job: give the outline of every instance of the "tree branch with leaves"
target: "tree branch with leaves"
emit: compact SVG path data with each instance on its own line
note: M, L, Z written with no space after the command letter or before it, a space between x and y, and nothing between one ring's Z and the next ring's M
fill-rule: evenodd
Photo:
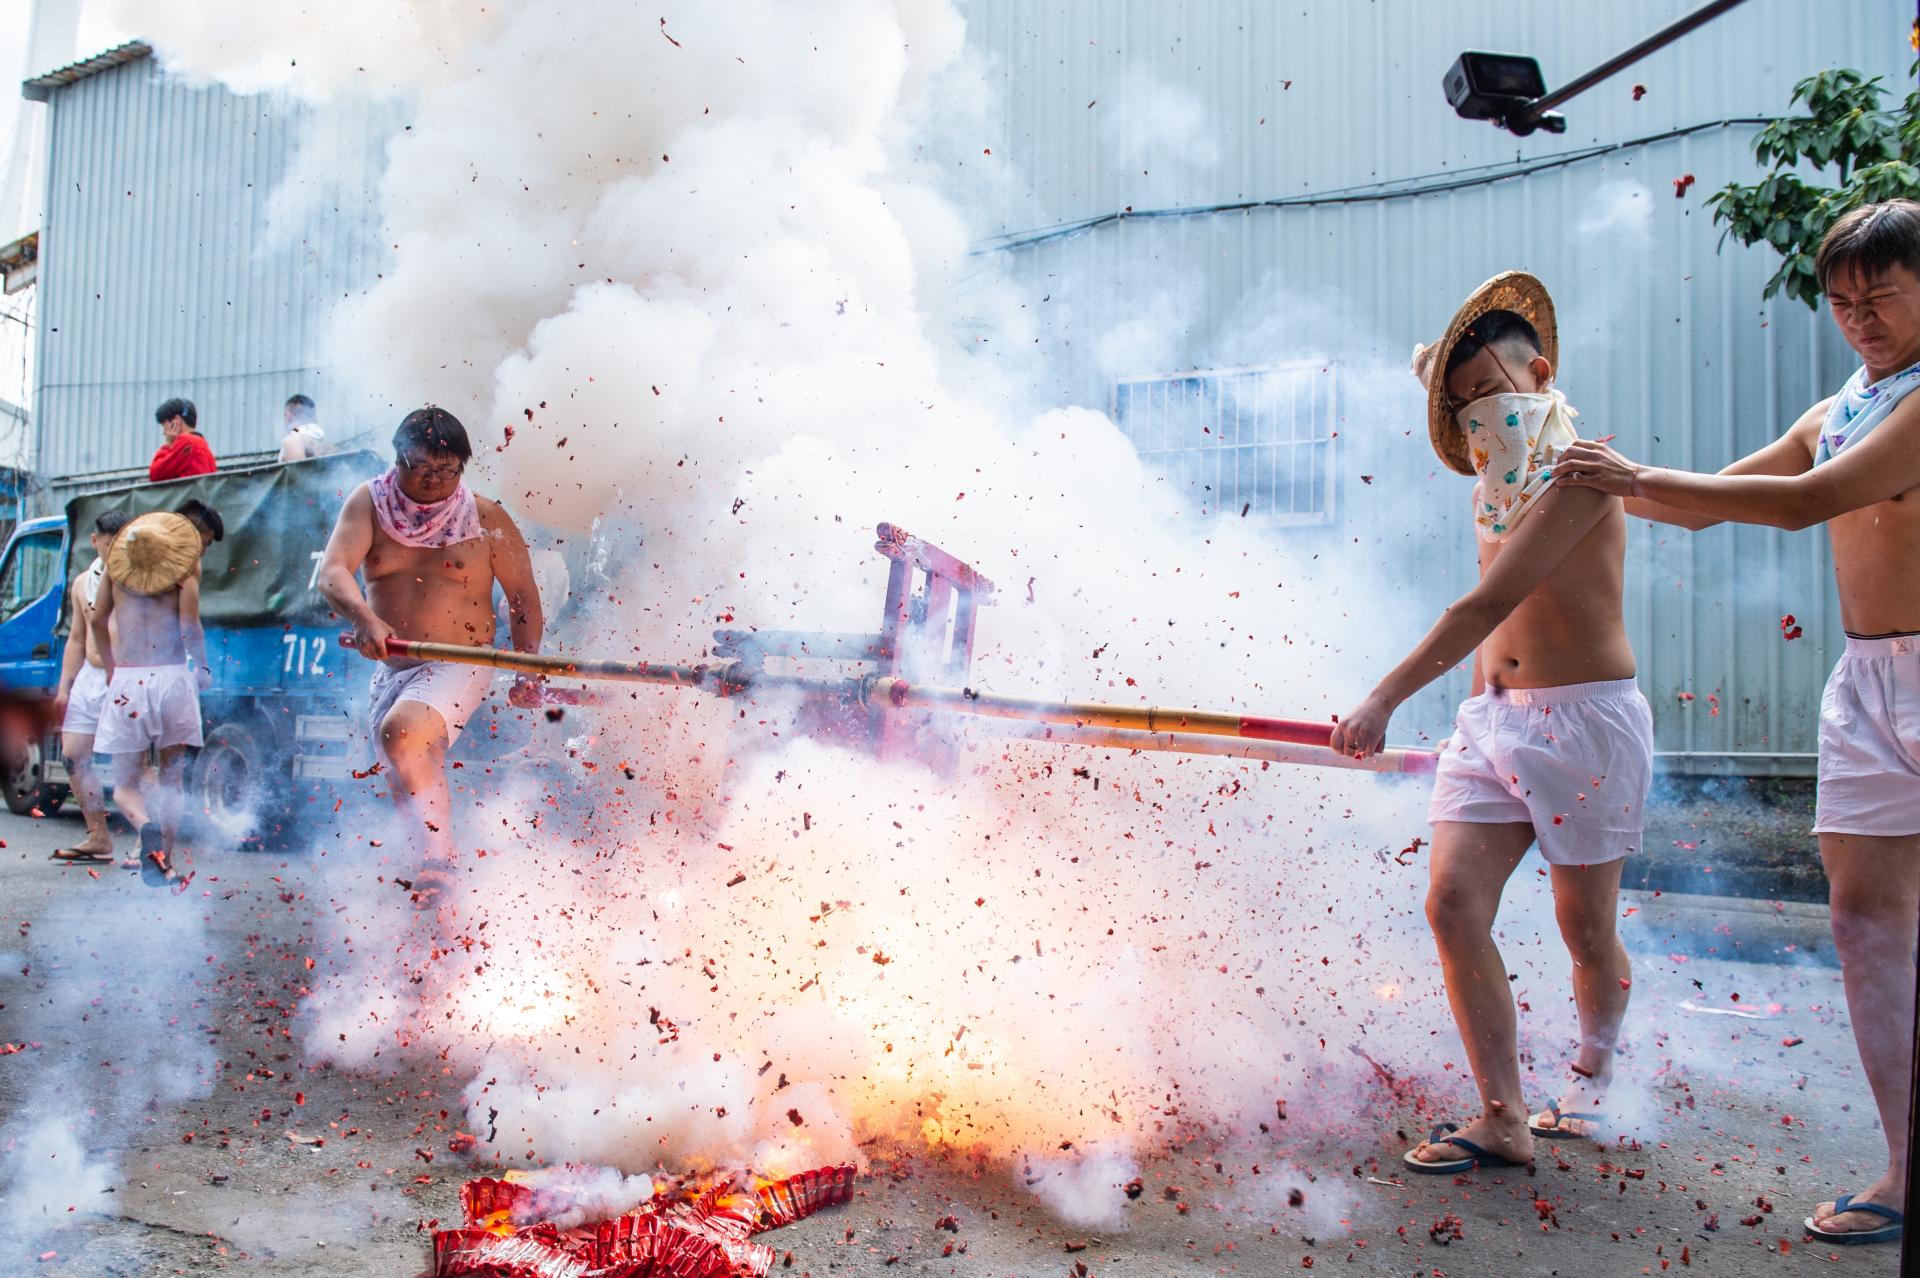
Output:
M1769 171L1761 181L1751 184L1731 183L1709 198L1715 224L1726 224L1721 243L1730 235L1745 245L1768 243L1783 259L1763 292L1767 299L1782 292L1815 308L1821 292L1812 264L1821 239L1836 219L1858 205L1899 197L1920 198L1920 86L1907 94L1902 111L1887 111L1880 106L1886 91L1880 77L1867 78L1855 70L1840 68L1819 72L1794 85L1791 102L1805 112L1777 119L1762 130L1752 145L1756 160ZM1817 186L1802 177L1809 169L1823 176L1832 169L1839 185Z

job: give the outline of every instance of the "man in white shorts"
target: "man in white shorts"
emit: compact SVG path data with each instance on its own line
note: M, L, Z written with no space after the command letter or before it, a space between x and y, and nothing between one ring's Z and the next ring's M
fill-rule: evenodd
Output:
M1836 220L1815 256L1815 271L1835 322L1862 364L1836 395L1809 408L1781 438L1712 476L1637 465L1600 443L1579 442L1562 455L1560 481L1626 497L1628 513L1696 529L1727 520L1797 530L1826 523L1847 641L1826 688L1821 709L1815 830L1829 884L1830 919L1858 1048L1888 1145L1888 1170L1859 1191L1816 1206L1805 1227L1825 1243L1880 1243L1901 1239L1907 1195L1915 997L1914 944L1920 912L1920 573L1920 315L1920 203L1902 199L1861 206Z
M460 869L450 826L451 802L445 754L489 689L490 668L389 658L386 641L396 636L419 641L489 645L494 638L496 582L505 596L512 645L517 651L538 652L544 617L526 543L513 519L497 502L477 496L464 483L464 469L473 452L463 425L446 410L428 407L409 413L394 435L395 466L349 493L328 543L317 582L322 594L354 627L356 651L378 665L371 686L373 736L392 773L387 787L402 816L411 823L420 864L409 881L415 906L436 906ZM355 577L364 570L365 594Z
M1551 298L1533 276L1511 271L1487 282L1458 310L1440 343L1416 351L1415 369L1428 386L1429 438L1450 469L1478 477L1473 496L1481 580L1334 731L1332 746L1361 756L1379 750L1392 712L1417 690L1473 655L1474 695L1462 705L1436 780L1429 816L1434 825L1428 917L1435 934L1449 998L1484 1109L1464 1127L1444 1122L1402 1159L1410 1172L1444 1174L1531 1161L1535 1136L1608 1139L1605 1102L1631 983L1629 961L1614 928L1623 858L1639 846L1653 752L1650 710L1639 689L1621 612L1625 522L1618 498L1551 484L1551 461L1575 439L1565 398L1554 386L1558 346ZM1559 928L1571 954L1580 1039L1566 1088L1546 1110L1530 1117L1522 1093L1515 1007L1492 930L1504 884L1536 840L1549 866Z
M203 744L199 692L212 683L199 609L201 555L218 530L205 531L184 515L157 511L130 521L114 541L106 556L107 585L98 596L91 628L109 684L96 738L96 749L115 757L116 793L140 792L150 819L141 825L141 872L147 883L164 884L174 877L174 856L184 804L184 774L190 751ZM159 767L149 789L145 765L149 750L157 752Z
M75 846L54 850L52 860L105 863L113 861L114 846L101 782L94 769L95 736L107 693L107 678L100 653L92 638L91 623L105 568L105 556L115 536L130 519L125 511L114 509L99 515L88 537L96 558L69 586L68 615L69 632L63 652L62 671L53 709L61 722L61 746L73 792L81 807L88 836ZM144 821L144 812L136 795L121 797L121 807L137 829Z

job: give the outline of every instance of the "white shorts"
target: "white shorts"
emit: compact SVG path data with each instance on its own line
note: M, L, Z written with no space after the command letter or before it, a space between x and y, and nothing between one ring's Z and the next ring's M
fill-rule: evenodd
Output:
M107 694L108 682L105 672L99 667L87 663L82 665L69 691L68 703L61 730L65 734L88 736L96 734Z
M1428 817L1430 822L1530 823L1546 861L1558 865L1602 864L1638 850L1652 771L1653 739L1651 709L1633 679L1524 690L1491 689L1460 704L1450 745L1441 755Z
M438 712L445 724L449 743L460 733L489 690L494 674L491 668L444 662L429 662L401 669L383 663L376 668L371 684L371 703L369 721L375 744L380 741L380 725L396 703L406 701L423 704Z
M1815 832L1902 838L1920 833L1920 637L1904 636L1884 639L1847 639L1845 650L1827 682L1821 706Z
M113 755L145 753L150 747L201 746L202 724L196 676L185 663L165 666L120 666L115 669L107 689L96 733L95 752Z

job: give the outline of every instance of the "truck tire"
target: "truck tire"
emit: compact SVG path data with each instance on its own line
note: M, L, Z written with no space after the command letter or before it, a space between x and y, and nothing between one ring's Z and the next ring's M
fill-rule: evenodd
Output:
M0 751L0 798L6 798L6 810L16 816L54 816L67 801L67 788L46 780L46 743L30 736L6 742L6 748Z
M223 721L208 732L192 767L188 782L189 811L223 844L232 848L254 836L267 834L279 826L288 796L288 782L281 756L266 726L238 717Z
M24 741L10 743L0 759L0 795L13 815L31 815L37 810L41 816L52 816L61 808L69 792L68 787L47 783L43 742L30 738Z

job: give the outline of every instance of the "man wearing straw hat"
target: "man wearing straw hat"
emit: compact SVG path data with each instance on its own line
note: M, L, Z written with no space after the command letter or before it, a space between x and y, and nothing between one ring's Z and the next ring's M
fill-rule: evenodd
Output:
M1838 219L1823 239L1813 264L1830 312L1861 363L1837 394L1812 406L1778 439L1712 476L1635 464L1600 442L1581 441L1568 449L1557 466L1561 483L1627 497L1628 513L1698 530L1726 520L1796 530L1826 524L1847 644L1825 687L1818 723L1818 779L1814 828L1829 886L1830 919L1856 1041L1888 1145L1889 1167L1870 1184L1815 1207L1804 1227L1827 1243L1897 1242L1903 1235L1911 1116L1916 915L1920 913L1920 576L1920 273L1920 202L1898 199L1861 206Z
M188 752L203 744L199 692L212 682L199 610L201 555L210 536L184 515L155 511L128 523L105 556L107 584L98 597L91 624L107 679L107 693L96 735L96 750L114 756L117 788L141 795L150 821L141 828L141 872L146 882L164 885L173 875ZM144 764L150 749L158 752L158 771L149 788Z
M518 651L538 653L544 619L526 540L509 514L496 502L476 496L463 482L472 449L463 425L445 409L429 407L410 412L394 434L395 466L349 493L327 545L317 583L325 598L354 626L354 646L361 655L377 663L371 686L371 724L380 753L393 770L388 789L402 816L413 824L420 864L410 881L415 906L435 906L457 868L450 822L451 799L445 767L446 752L489 690L492 671L479 667L387 657L388 638L463 644L490 644L495 633L495 583L505 596L512 645ZM365 594L355 578L364 569Z
M1558 356L1553 304L1539 279L1510 271L1483 284L1456 313L1440 343L1415 351L1415 372L1427 384L1430 440L1449 469L1478 479L1472 493L1481 580L1334 730L1332 746L1363 756L1379 749L1391 714L1407 697L1472 655L1473 695L1462 704L1438 770L1428 818L1434 823L1428 915L1440 952L1446 987L1484 1109L1463 1127L1444 1122L1403 1159L1410 1171L1440 1175L1531 1161L1534 1135L1609 1140L1605 1102L1631 982L1628 959L1614 928L1623 858L1639 846L1653 754L1651 711L1639 690L1622 616L1625 522L1619 498L1551 484L1551 462L1574 438L1573 411L1554 384ZM1549 867L1558 925L1571 954L1580 1037L1568 1086L1545 1110L1530 1117L1522 1093L1514 1004L1492 928L1505 883L1536 840Z

